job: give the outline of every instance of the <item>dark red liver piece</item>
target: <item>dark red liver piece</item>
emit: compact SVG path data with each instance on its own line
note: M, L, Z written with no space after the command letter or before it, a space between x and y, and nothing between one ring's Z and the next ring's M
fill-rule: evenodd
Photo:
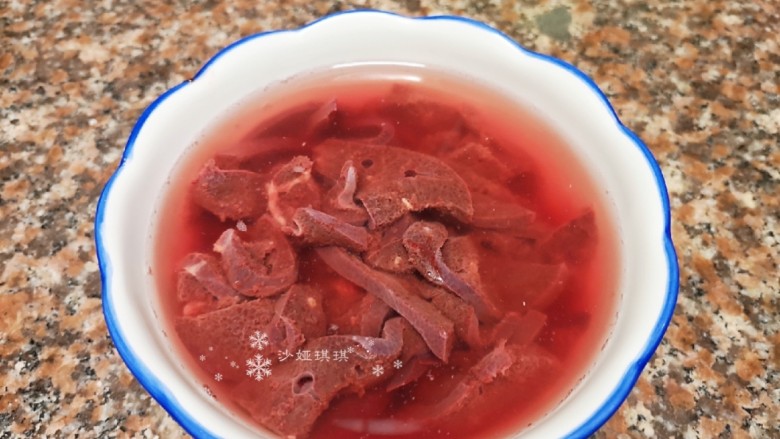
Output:
M379 335L385 321L392 312L392 309L383 301L373 294L366 294L361 301L359 309L360 323L360 335L364 336L375 337Z
M447 238L448 232L442 224L433 222L419 221L409 226L403 236L403 243L409 255L409 261L423 277L432 283L447 288L473 307L480 319L485 320L491 320L500 314L497 309L486 295L482 287L479 277L478 255L468 239L459 237Z
M431 353L426 343L422 337L412 325L406 319L400 319L403 327L403 346L400 359L404 361L408 361L416 357L426 356Z
M462 298L473 307L479 318L483 321L489 321L501 314L495 304L493 297L487 295L487 290L483 284L480 268L479 254L470 236L450 237L442 248L441 252L444 265L450 269L455 279L451 280L449 275L445 276L445 280L451 282L454 287L449 289ZM460 286L461 290L453 289L460 284L455 281L461 279L466 286ZM469 293L468 297L458 291L466 290L467 285ZM479 299L468 300L471 294ZM448 274L443 269L442 274Z
M304 344L303 349L312 353L326 351L330 354L328 361L294 361L290 359L283 363L274 364L271 375L261 381L242 384L236 391L236 399L257 421L283 437L306 437L319 416L327 409L333 399L343 392L362 394L366 388L388 378L389 374L372 373L375 366L389 369L391 363L401 353L402 327L397 318L387 322L383 331L383 338L374 338L354 336L330 336L314 339ZM355 349L353 353L346 353L343 361L334 358L332 354L351 348ZM371 353L367 354L366 347L370 347Z
M191 317L196 316L214 311L238 304L244 301L243 297L239 296L231 297L209 298L198 300L193 300L188 302L183 305L181 314L184 316Z
M564 290L569 277L570 271L566 264L528 264L515 271L510 282L518 287L519 291L523 291L523 296L527 298L529 306L539 309L543 309L552 304L561 294Z
M193 317L181 317L175 320L175 331L189 352L208 373L221 373L227 381L240 379L244 374L244 370L240 368L253 352L249 338L257 331L264 331L274 317L274 302L267 299L255 299Z
M473 307L466 303L461 299L446 291L438 289L438 293L432 298L431 303L454 323L456 333L460 339L464 341L470 348L475 349L483 347L482 337L480 331L479 321Z
M413 90L404 85L396 85L384 100L388 104L380 109L380 114L406 129L398 130L393 142L397 145L416 145L422 152L435 154L443 148L452 146L458 143L470 130L461 110L431 100L420 95Z
M597 238L597 228L595 222L595 216L592 209L587 209L585 212L563 225L553 232L549 238L543 243L541 248L552 261L561 262L566 262L572 264L580 264L588 261L595 245Z
M341 276L359 286L382 300L399 314L408 320L411 325L417 330L426 342L431 351L446 363L454 341L454 325L433 306L415 293L411 292L392 275L372 269L344 250L336 247L325 247L317 249L318 254L325 263Z
M498 377L504 374L507 370L515 362L512 354L503 342L499 342L495 348L478 362L470 371L470 375L482 384L488 384L492 382Z
M473 199L481 196L505 202L516 202L516 195L509 188L506 183L516 179L522 170L512 168L506 163L517 163L518 159L495 156L498 151L495 146L491 147L478 142L467 140L450 149L444 156L444 161L454 169L464 180L471 191Z
M338 104L334 98L323 102L310 102L292 110L281 113L254 128L247 136L248 141L259 139L267 141L267 139L290 138L289 126L296 127L295 136L298 144L302 143L300 139L305 139L320 135L324 132L335 122L338 111Z
M355 195L359 179L358 171L352 161L349 160L344 163L339 176L334 185L327 193L324 197L322 205L322 210L327 213L338 218L343 221L353 225L362 226L366 224L368 220L368 213L363 207L358 205L355 200Z
M306 341L323 336L326 331L326 318L323 310L321 292L309 286L295 284L277 300L275 307L275 316L265 331L269 337L269 348L273 351L281 351L286 350L292 352Z
M184 302L208 300L223 297L235 297L239 294L227 282L218 259L210 254L202 253L191 253L182 261L177 280L177 294L179 299Z
M489 147L481 143L471 141L467 141L451 149L445 156L445 160L454 167L463 168L460 172L467 180L474 176L499 182L505 181L513 177L518 172L507 165L508 160L496 157L496 148Z
M364 261L373 267L394 273L412 273L414 270L409 260L409 256L402 242L403 235L406 230L415 220L411 215L406 215L383 230L374 233L380 237L373 240L372 246L364 256Z
M549 257L540 257L539 245L534 239L520 238L507 238L496 232L476 232L471 234L471 241L474 246L480 246L483 251L480 254L479 267L480 277L486 289L513 309L533 308L544 309L555 301L565 289L571 273L567 263L551 262ZM508 270L506 261L515 261Z
M440 223L424 221L418 221L411 224L404 233L402 241L408 255L409 261L414 268L425 278L429 281L437 285L444 285L441 263L441 250L448 237L448 232L445 226Z
M531 344L523 347L517 346L511 346L510 351L514 360L513 364L505 373L507 379L512 382L521 385L525 384L529 385L542 376L555 375L562 372L563 365L555 356L536 345Z
M419 334L408 322L404 320L403 339L403 347L399 360L401 360L400 367L387 384L386 390L391 391L404 386L410 384L416 380L432 367L441 364L430 352L425 342Z
M492 289L500 296L512 299L515 304L532 308L543 309L553 303L564 290L569 278L569 270L566 264L518 263L516 267L503 271L501 279L491 279L489 283Z
M332 180L337 179L344 163L350 160L360 168L361 180L356 193L356 198L362 202L370 217L369 224L371 228L381 228L394 222L408 212L415 212L427 209L438 210L464 222L469 222L473 214L473 208L469 191L464 181L448 166L434 157L416 152L399 148L351 142L329 140L313 148L317 171Z
M244 297L231 287L225 277L218 259L207 253L190 253L183 261L177 277L177 296L183 304L182 315L187 316L194 316L231 306L243 301Z
M441 250L443 262L455 273L461 277L475 288L480 296L484 296L481 277L479 273L479 254L470 237L468 236L453 236L446 241Z
M232 286L246 296L261 297L273 296L284 290L295 282L297 278L297 265L294 252L284 236L271 225L268 220L262 220L253 225L252 233L259 235L260 239L245 242L234 229L226 229L214 245L214 250L222 255L222 265L228 280Z
M298 208L292 218L292 226L287 229L291 235L299 237L303 243L315 246L325 246L334 245L361 252L367 250L369 243L369 235L365 228L352 225L318 210L311 208Z
M407 252L399 238L394 240L384 241L380 242L376 248L368 252L365 257L365 261L373 267L386 271L396 273L406 273L410 272L414 269L409 262Z
M440 287L435 286L430 283L413 276L405 276L399 280L409 289L429 301L444 315L454 323L455 330L457 337L472 349L480 349L484 347L485 341L480 328L479 320L473 307L460 298Z
M472 242L474 248L478 249L481 257L479 258L481 276L485 279L484 268L503 266L507 260L516 261L537 261L539 258L537 247L539 239L542 235L533 234L529 236L517 235L504 232L489 230L476 230L468 235Z
M337 119L337 114L339 110L339 105L335 99L330 99L320 104L308 119L307 124L303 129L303 133L302 138L311 138L322 132L326 131L333 126Z
M500 201L481 194L472 193L474 209L474 215L472 219L472 226L479 228L504 231L504 230L521 231L530 227L534 220L536 215L533 211L524 208L517 203Z
M222 169L238 169L255 172L262 175L264 179L263 191L265 191L265 185L270 179L274 172L293 158L308 153L309 148L301 145L301 141L297 141L290 137L277 137L257 139L249 136L230 148L226 153L215 156L216 165Z
M413 383L434 367L441 364L432 354L428 353L419 356L415 356L404 362L402 368L396 372L387 384L386 391L390 392L407 385Z
M195 203L216 216L221 220L231 219L254 218L260 216L266 209L265 181L260 174L243 170L226 170L218 168L214 160L209 160L201 170L191 187L192 198Z
M509 344L520 347L525 346L533 342L538 336L546 324L547 320L547 316L543 313L532 309L524 315L514 312L508 313L492 330L490 336L491 340L497 342L501 340L506 340Z
M271 180L266 187L268 203L268 211L271 217L283 228L292 226L292 218L296 210L301 207L307 207L320 208L320 189L312 179L312 162L307 156L296 156L273 173Z
M453 384L448 384L452 390L442 396L439 389L434 389L433 395L425 395L428 405L404 412L401 417L427 420L433 422L449 416L458 416L469 413L470 408L486 403L492 391L498 386L510 385L515 389L531 388L537 391L542 390L544 377L562 372L562 366L559 360L543 349L535 345L517 346L501 341L487 354L464 373L456 376Z
M233 154L218 154L214 156L214 163L216 167L222 170L241 170L244 160L243 158L237 155Z
M461 410L469 403L473 403L480 394L480 388L493 382L499 377L505 375L515 361L511 351L502 342L475 365L467 373L458 383L449 395L442 400L432 409L430 417L431 420L447 416Z

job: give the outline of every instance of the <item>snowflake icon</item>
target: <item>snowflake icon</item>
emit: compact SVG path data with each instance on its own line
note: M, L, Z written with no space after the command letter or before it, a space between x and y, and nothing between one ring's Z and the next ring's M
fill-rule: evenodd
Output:
M347 352L350 353L355 353L355 349L354 346L350 346L347 348Z
M204 355L200 355L199 358L200 361L203 362L206 360L206 356Z
M399 369L403 367L403 361L399 359L397 359L393 362L393 366L395 369Z
M246 372L247 376L254 378L257 381L261 381L265 378L271 375L271 360L266 358L262 354L257 354L252 358L247 360L246 364L247 368Z
M375 376L379 377L379 376L383 375L384 371L384 370L383 366L379 365L376 365L372 367L372 369L371 373Z
M249 338L251 348L259 350L263 350L267 346L269 345L269 339L267 334L263 332L259 331L255 331Z
M214 380L218 382L222 381L223 377L221 373L216 373L214 376Z
M238 368L238 366L236 362L235 361L231 361L230 363L230 367L234 368Z

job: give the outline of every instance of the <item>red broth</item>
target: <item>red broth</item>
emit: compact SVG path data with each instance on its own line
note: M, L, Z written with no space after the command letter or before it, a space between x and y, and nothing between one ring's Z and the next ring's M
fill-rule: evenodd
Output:
M254 198L241 199L242 207L221 220L215 212L233 201L231 193L203 203L193 190L207 163L217 156L217 167L257 173L257 191L266 198L271 174L296 156L315 157L310 181L319 188L333 185L336 176L318 169L319 158L328 157L327 142L354 142L410 150L444 161L460 176L472 192L499 193L473 211L480 216L499 197L503 206L516 206L535 215L522 226L477 227L446 208L425 208L413 212L414 219L443 225L451 237L468 235L478 274L456 273L471 285L476 282L501 315L479 321L482 348L475 348L457 335L445 362L428 352L420 376L404 386L388 392L388 383L412 362L387 361L367 379L364 393L340 390L306 433L311 438L391 438L500 437L535 423L565 398L586 373L607 338L616 307L619 272L617 234L605 199L589 174L548 123L491 88L463 78L426 68L376 66L337 69L291 80L255 95L209 128L183 160L163 196L156 234L155 272L164 312L162 316L184 362L203 384L206 392L256 425L288 435L277 426L266 425L245 400L269 397L252 393L253 386L261 390L294 362L306 361L305 344L285 354L281 348L271 351L255 335L268 335L256 327L240 328L240 317L226 317L224 324L236 329L212 343L179 322L250 302L275 301L286 291L262 293L269 297L256 299L240 292L222 300L181 299L177 292L183 264L194 251L218 260L216 271L224 270L226 258L213 250L226 229L233 229L241 242L251 242L253 231L281 224L257 219L269 206L247 206ZM317 246L291 235L289 224L285 232L298 266L295 283L318 290L321 303L320 337L349 334L363 316L358 305L369 293L325 262ZM338 339L327 354L310 349L310 362L326 362L334 369L338 356L353 355L363 346ZM511 348L503 358L512 363L487 378L477 378L479 363L505 342ZM442 409L460 383L469 397ZM415 269L402 274L418 283L429 282ZM354 165L358 173L368 170L365 159ZM472 150L463 145L469 142L485 147ZM356 220L372 236L378 232L363 224ZM351 248L346 254L355 255L368 254ZM254 184L242 180L243 191ZM518 319L506 319L507 313L515 313ZM390 310L388 320L401 312ZM275 217L284 218L281 207ZM267 367L256 359L268 359Z

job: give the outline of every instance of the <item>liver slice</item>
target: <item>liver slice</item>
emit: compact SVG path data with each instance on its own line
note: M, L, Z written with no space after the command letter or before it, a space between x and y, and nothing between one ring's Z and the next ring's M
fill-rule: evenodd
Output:
M176 332L186 348L195 359L202 355L209 361L197 362L209 374L221 373L228 382L239 379L245 375L243 369L235 367L231 364L242 366L252 352L249 337L256 331L264 331L275 316L274 302L267 299L255 299L193 317L179 317L175 322Z
M472 349L478 349L483 347L482 337L480 333L479 321L473 307L466 303L461 299L445 291L438 289L439 293L432 298L431 303L455 324L456 335L462 340Z
M312 162L307 156L297 156L279 168L273 175L266 187L268 203L268 211L271 217L283 228L291 226L291 219L297 209L301 207L307 207L320 208L320 189L312 179Z
M386 391L391 391L411 383L415 381L433 366L440 363L430 352L425 342L416 330L405 320L403 320L403 346L401 354L399 358L402 362L402 367L396 371L392 378L387 384Z
M514 360L513 364L505 373L506 378L512 382L521 384L526 383L530 384L541 375L553 375L559 373L563 367L562 363L552 354L536 345L531 344L523 347L517 346L510 346L509 348Z
M364 255L364 261L375 268L394 273L412 273L414 270L409 260L409 256L402 242L403 235L407 228L415 221L411 214L405 216L381 231L375 233L381 237L374 240L373 247Z
M416 357L427 356L430 352L426 343L421 336L407 320L401 318L401 322L403 327L403 346L400 358L401 360L406 361Z
M428 353L419 356L415 356L404 362L402 368L396 372L387 384L386 391L391 392L399 388L415 382L433 367L441 364L432 354Z
M336 180L344 163L349 160L361 168L361 182L357 187L356 198L361 201L370 216L369 225L372 229L384 227L396 221L408 212L416 212L427 209L433 209L450 215L463 222L469 222L473 214L473 208L470 193L464 181L445 163L431 156L399 148L343 141L329 140L314 148L314 154L317 170L330 179Z
M442 248L441 253L441 258L445 266L449 268L457 277L463 281L478 299L472 302L464 298L472 306L481 320L489 321L501 314L492 299L487 294L480 273L479 254L470 236L458 236L449 238ZM456 289L450 290L463 298L463 297Z
M499 377L506 374L515 361L511 351L501 342L475 365L467 373L455 387L452 392L436 405L431 412L430 419L435 419L447 416L463 409L465 405L474 401L479 395L481 387L492 383Z
M471 191L473 198L481 196L502 201L514 202L516 197L506 184L521 173L505 165L509 160L502 160L495 155L496 148L489 147L481 143L464 139L464 142L450 149L444 157L444 161L454 169L464 180ZM475 214L477 209L475 205Z
M361 252L368 248L369 240L369 235L365 228L352 225L318 210L311 208L298 208L292 218L292 226L287 229L292 235L298 237L306 244L317 246L327 246L334 245Z
M253 129L247 136L247 140L260 139L266 143L269 139L293 139L299 146L302 140L321 133L327 130L337 118L338 106L335 98L322 102L310 102L302 105L301 107L286 111L271 118ZM289 126L294 126L298 129L295 138L289 137Z
M344 164L334 185L325 196L323 202L322 207L323 211L342 220L343 221L353 225L361 226L365 225L368 220L368 214L366 210L355 202L355 195L359 179L359 175L357 169L351 160L347 160Z
M231 287L225 277L218 259L212 255L204 253L191 253L184 258L177 276L177 296L183 304L182 315L187 316L195 316L234 305L242 301L244 297Z
M267 297L275 295L284 290L295 282L297 278L297 264L294 252L284 236L270 225L268 220L262 220L253 225L252 233L259 235L261 239L248 242L240 238L238 232L233 229L227 229L219 238L214 245L214 250L222 255L222 265L228 280L232 286L246 296L261 297Z
M379 335L386 319L392 313L392 309L383 301L373 294L366 294L361 301L359 309L360 317L360 335L364 336L375 337Z
M238 293L228 284L221 267L218 259L212 255L204 253L191 253L182 261L177 280L177 294L179 299L184 302L199 300L207 300L225 297L237 297Z
M563 225L553 232L549 238L543 243L541 248L551 261L560 262L564 262L572 264L581 264L587 262L595 244L597 239L597 230L595 222L595 216L592 209L588 209L575 218Z
M490 338L495 342L503 340L514 346L522 347L531 344L538 336L546 324L547 320L547 315L535 310L531 310L524 315L521 315L515 312L508 313L491 331Z
M543 349L535 345L520 346L505 344L502 340L492 350L473 366L455 384L449 394L430 406L425 414L416 414L417 418L435 421L445 417L467 412L469 407L483 402L490 386L495 386L507 381L517 383L518 387L524 385L533 386L533 381L541 376L559 373L562 366L558 360Z
M286 350L292 352L306 341L325 335L326 329L326 319L322 306L322 296L319 291L309 286L295 284L276 301L275 308L275 316L265 331L269 337L269 346L273 352Z
M463 168L460 172L467 180L473 176L478 176L482 178L487 178L493 181L503 182L508 180L518 174L506 164L507 160L502 160L496 157L493 149L481 143L470 141L466 141L452 149L446 156L445 160L454 167Z
M398 318L387 322L383 331L383 338L375 338L352 336L328 336L308 341L302 348L311 352L326 350L331 353L354 347L356 352L348 355L346 361L336 361L332 358L328 361L295 361L291 359L273 366L272 375L260 382L252 382L237 388L237 401L260 423L283 437L306 437L319 416L327 409L334 398L343 392L363 393L366 388L387 378L388 374L372 375L372 367L378 365L386 369L390 367L390 363L401 353L402 327ZM366 356L364 346L373 346L372 355Z
M523 230L528 228L533 222L536 215L533 211L526 209L514 202L504 202L484 195L472 193L474 209L474 215L471 223L474 227L486 229L503 231L508 230Z
M564 291L569 279L570 271L566 264L526 263L521 262L511 269L498 273L485 267L485 277L487 286L498 296L511 299L513 303L519 304L525 301L525 306L537 309L544 309L553 303Z
M210 298L190 301L184 304L181 312L182 316L191 317L207 313L241 303L243 302L243 298L239 296L234 297L230 297Z
M416 144L427 153L436 153L443 147L458 144L461 138L471 130L464 117L462 109L448 106L427 99L405 85L395 85L385 98L388 105L380 110L380 114L390 120L411 128L404 130L399 130L394 139L397 144Z
M534 239L517 238L511 239L502 239L501 235L495 232L475 232L470 235L472 245L481 247L479 267L480 276L487 290L492 292L494 296L518 307L527 307L543 309L552 304L564 290L568 282L571 270L565 262L546 262L552 259L548 256L540 258L537 244ZM509 271L504 268L506 260L518 261Z
M444 316L432 305L416 294L411 292L392 275L372 269L344 250L336 247L325 247L317 249L318 254L324 262L340 275L358 286L375 295L407 320L418 331L434 354L443 361L447 362L454 340L454 324Z
M472 349L481 349L485 346L485 341L481 332L479 321L473 307L458 297L442 288L432 285L424 280L420 280L415 277L407 276L401 280L409 289L417 292L420 296L429 301L444 315L454 323L456 335Z
M448 237L447 228L440 223L424 221L418 221L411 224L404 233L402 239L403 245L407 252L411 265L427 280L437 285L444 285L441 263L441 250Z
M497 309L487 297L482 288L479 278L477 254L475 250L469 246L467 238L447 238L448 233L445 227L439 223L422 221L418 221L409 226L403 237L403 244L409 255L409 261L423 277L432 283L446 288L454 293L473 307L480 319L485 320L491 320L499 314Z
M266 206L266 197L264 179L259 173L243 170L225 170L218 167L214 160L209 160L201 170L191 186L191 192L194 202L223 221L230 218L234 220L257 217L264 213Z
M508 285L517 285L518 291L522 291L525 298L529 306L539 309L544 309L553 303L561 294L564 290L569 277L570 271L566 264L526 264L518 267L518 270L513 270L512 276L508 277Z

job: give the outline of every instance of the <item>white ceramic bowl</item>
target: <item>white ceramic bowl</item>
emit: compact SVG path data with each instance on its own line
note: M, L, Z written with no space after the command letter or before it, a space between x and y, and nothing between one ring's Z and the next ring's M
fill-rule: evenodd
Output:
M257 437L259 433L207 396L193 377L182 368L157 316L154 281L148 272L155 201L180 156L195 141L202 129L236 102L267 85L301 73L349 63L380 62L423 64L456 71L503 88L507 95L530 104L559 131L605 191L613 205L622 245L623 278L617 320L610 339L587 376L560 406L521 435L534 438L585 437L602 425L622 403L661 339L673 313L678 285L678 268L670 234L670 213L667 191L659 168L646 146L620 122L604 95L590 79L572 66L554 58L530 52L488 25L458 17L433 17L413 19L376 11L363 11L333 15L297 30L258 34L236 42L215 55L193 78L167 91L148 107L136 124L129 139L120 166L106 186L99 201L95 229L103 285L103 306L107 325L119 353L141 384L188 432L197 437Z

